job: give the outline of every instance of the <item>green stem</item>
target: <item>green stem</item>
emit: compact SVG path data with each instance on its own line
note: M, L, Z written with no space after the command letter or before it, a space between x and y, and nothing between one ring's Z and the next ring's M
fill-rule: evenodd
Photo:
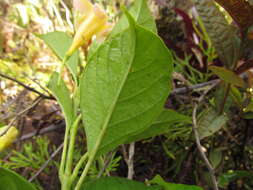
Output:
M67 121L66 123L66 127L64 139L64 144L61 160L60 164L59 177L62 182L65 171L65 165L67 153L68 145L68 141L70 129L70 127ZM62 62L61 68L58 80L57 82L59 86L61 79L61 75L63 71L63 69L67 60L70 58L65 56Z
M61 190L71 190L72 182L69 177L65 176L64 175L63 180L61 183Z
M88 153L86 152L81 158L77 164L73 171L73 173L71 177L71 180L74 181L78 175L78 173L83 164L87 159L88 157Z
M62 64L60 68L60 72L57 84L59 85L61 80L62 72L63 74L64 67L66 63L70 57L71 56L65 56L62 61Z
M65 171L65 165L67 152L68 142L70 127L68 126L66 126L65 134L64 139L64 145L61 159L60 166L59 175L61 182L63 179L63 178Z
M81 114L80 114L75 121L70 130L70 139L68 153L67 155L68 157L66 165L66 171L65 171L67 176L70 176L72 170L73 160L74 148L76 137L77 132L78 128L78 125L81 119Z
M101 132L98 138L98 140L97 140L94 148L89 156L88 162L87 163L82 173L81 177L80 177L74 190L80 190L81 187L85 179L92 164L95 159L95 157L98 151L100 145L104 136L106 131L106 127L103 127Z

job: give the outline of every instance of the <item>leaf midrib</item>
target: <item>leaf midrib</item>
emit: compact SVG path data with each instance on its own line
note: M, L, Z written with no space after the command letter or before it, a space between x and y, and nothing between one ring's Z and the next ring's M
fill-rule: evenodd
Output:
M96 144L98 144L98 147L100 143L101 143L106 132L106 130L109 125L108 125L111 119L113 112L114 109L115 111L116 104L118 101L123 88L127 80L127 78L130 72L129 73L130 69L131 68L135 58L135 53L134 53L134 57L133 55L132 58L129 64L129 65L126 70L127 71L123 78L122 82L119 87L119 89L116 96L115 101L113 102L111 107L108 112L107 116L104 121L104 124L102 125L102 129L99 136L98 141L97 139ZM132 28L130 26L130 33L132 29L134 31L134 43L133 48L134 48L133 52L134 52L136 52L136 29L132 27Z

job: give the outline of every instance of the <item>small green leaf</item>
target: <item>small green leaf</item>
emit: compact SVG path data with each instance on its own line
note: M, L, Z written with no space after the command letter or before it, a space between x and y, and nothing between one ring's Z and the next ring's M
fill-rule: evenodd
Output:
M223 158L222 151L218 149L215 149L211 150L211 151L209 155L209 159L211 162L213 167L216 168L219 166L222 161Z
M147 29L153 31L151 32L157 33L156 25L152 15L147 4L147 0L137 0L139 1L134 1L134 2L129 12L133 17L137 24ZM123 31L129 27L128 19L127 19L126 15L123 15L117 23L113 29L111 35L115 35Z
M158 117L152 124L151 126L141 133L130 138L129 137L129 142L133 141L137 141L143 139L153 137L162 134L166 133L170 128L175 127L174 124L177 123L191 123L191 118L187 116L180 114L173 110L169 109L164 109Z
M144 184L139 182L126 179L117 177L105 177L93 181L87 182L85 182L81 189L82 190L162 190L160 187L156 186L147 186Z
M7 169L0 167L0 190L36 190L34 186L21 176L14 172L8 169Z
M52 74L48 87L56 98L61 107L62 110L66 121L67 126L71 126L74 121L74 111L73 102L70 96L70 93L67 87L64 82L60 77L59 79L59 74L55 72L55 73ZM60 80L60 81L57 80L61 79Z
M40 35L37 36L44 41L51 49L60 60L63 61L65 54L71 45L72 43L72 38L67 35L67 34L63 32L55 31L56 32L51 32L46 34ZM77 80L78 68L79 57L78 56L78 51L76 51L68 60L66 63L66 65L71 73L75 81Z
M164 181L164 180L160 175L156 175L155 178L150 181L153 184L157 184L163 187L164 190L203 190L203 189L197 186L193 185L189 185L177 184L171 183Z
M247 179L252 182L253 180L253 174L252 172L244 171L230 171L228 172L223 174L219 176L218 181L218 183L219 187L226 188L229 183L237 179L242 178Z
M245 85L245 84L242 78L241 79L238 75L231 71L227 69L220 67L215 66L211 66L208 68L223 80L227 83L241 87L244 87Z
M231 94L232 91L231 90L225 102L224 103L224 99L227 93L228 85L230 85L222 81L216 88L215 91L214 96L215 110L218 112L220 112L222 108L224 113L229 113L230 109L230 108L233 104L233 100ZM232 89L235 86L231 86Z
M219 115L216 111L212 109L208 109L205 113L203 113L201 118L199 119L198 123L198 127L197 129L199 133L200 139L202 139L204 138L212 135L218 131L225 125L228 120L227 116L223 115Z

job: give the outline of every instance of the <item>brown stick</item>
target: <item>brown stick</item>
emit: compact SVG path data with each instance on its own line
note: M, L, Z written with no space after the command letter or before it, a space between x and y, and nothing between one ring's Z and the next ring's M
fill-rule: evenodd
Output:
M28 90L33 92L37 94L41 97L47 99L55 100L53 99L56 99L52 96L49 96L44 94L40 92L35 89L28 86L18 80L6 75L2 73L0 73L0 77L10 80L18 84Z
M200 154L203 160L209 171L211 178L213 184L214 190L219 190L217 181L215 175L215 171L207 157L204 152L200 141L200 137L197 128L198 128L197 123L197 119L196 114L197 116L197 110L199 105L203 100L205 96L211 89L217 85L218 84L214 84L208 88L201 96L198 100L198 103L196 103L193 109L192 117L193 125L193 130L196 142L197 147Z
M63 147L63 142L50 156L49 158L41 167L35 174L35 175L32 176L29 180L29 182L32 182L36 177L40 175L40 174L48 165L51 160L53 160L53 159L60 151Z

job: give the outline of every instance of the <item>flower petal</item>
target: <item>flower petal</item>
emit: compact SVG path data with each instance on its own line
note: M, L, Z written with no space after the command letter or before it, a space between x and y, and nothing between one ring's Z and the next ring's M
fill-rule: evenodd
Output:
M0 138L0 152L2 152L4 150L13 143L18 135L18 130L14 127L10 127L8 131L3 135ZM8 127L9 126L5 126L5 127L0 128L0 134L4 132Z
M104 10L99 7L98 5L94 5L93 8L93 13L88 15L79 26L77 29L73 42L66 55L69 56L77 49L81 46L84 45L85 45L91 40L93 36L100 33L107 28L107 21L108 19L106 14Z

